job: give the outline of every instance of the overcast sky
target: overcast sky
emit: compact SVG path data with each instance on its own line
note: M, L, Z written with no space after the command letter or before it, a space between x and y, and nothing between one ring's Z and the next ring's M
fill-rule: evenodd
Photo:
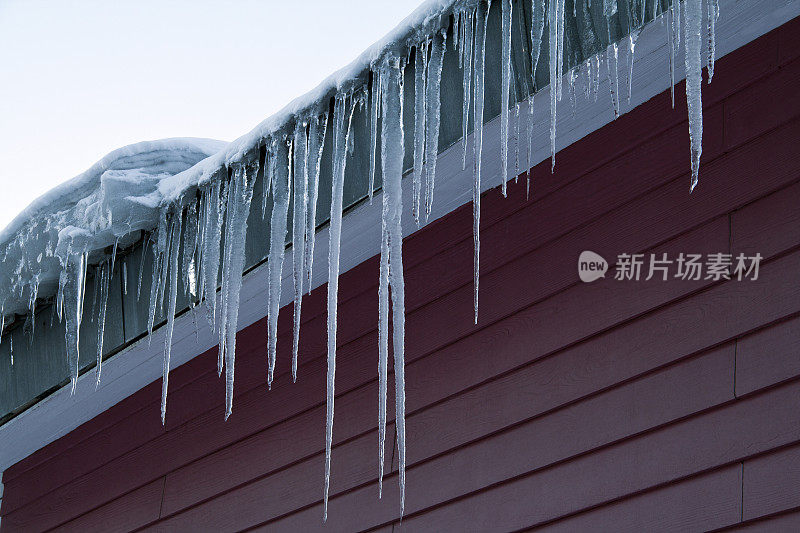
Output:
M135 142L171 137L206 137L230 141L242 135L296 97L314 88L328 75L356 58L363 50L397 26L422 0L56 0L0 0L0 229L30 202L57 184L78 175L111 150Z

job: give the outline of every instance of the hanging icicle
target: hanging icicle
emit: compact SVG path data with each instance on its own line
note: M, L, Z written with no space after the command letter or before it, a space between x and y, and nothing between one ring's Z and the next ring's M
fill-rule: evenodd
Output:
M607 49L607 66L611 100L615 121L620 115L619 81L618 64L619 57L618 52L618 46L616 42L613 42Z
M474 66L475 76L474 107L475 121L474 148L473 214L474 268L474 293L473 297L474 309L474 321L477 325L478 317L479 274L480 240L479 230L480 224L481 165L483 137L484 89L484 75L486 28L491 0L485 4L482 2L478 4L478 8L475 17L475 27Z
M396 423L399 478L401 498L401 516L403 515L405 502L405 388L404 365L405 312L404 297L404 279L402 257L402 181L404 146L402 118L403 114L403 68L397 60L392 60L383 72L384 78L382 145L382 160L384 187L382 224L384 239L382 243L380 311L388 313L389 307L387 299L391 294L392 328L392 341L394 356ZM379 377L385 380L385 362L382 358L379 363ZM389 347L382 344L379 348L380 358L386 357ZM388 333L384 330L379 335L381 343L388 342ZM385 270L384 265L388 265L388 291L383 277ZM388 325L388 319L381 315L380 325L382 329ZM380 402L385 406L385 398Z
M475 27L475 11L469 10L464 14L465 20L463 25L465 34L463 41L462 57L463 65L463 91L462 114L462 170L466 170L467 150L467 140L469 124L469 118L470 102L472 94L471 87L473 72L474 39Z
M686 82L686 93L688 113L691 159L691 178L690 191L694 190L698 182L699 168L702 149L702 141L703 127L701 86L702 86L701 34L702 30L702 0L685 0L684 35Z
M714 73L714 69L716 57L716 23L719 17L720 10L719 5L719 0L706 0L707 22L707 61L708 83L711 83ZM677 4L679 0L674 0Z
M277 345L277 331L281 297L282 275L286 241L288 212L290 199L291 161L290 146L291 142L280 142L276 140L273 144L271 154L276 163L275 173L272 179L273 205L271 220L269 258L267 263L269 281L268 304L268 385L271 389L276 361Z
M297 373L302 299L304 291L303 286L306 269L305 262L307 210L308 204L307 151L308 146L306 124L298 122L295 127L293 144L294 148L293 158L294 164L293 180L294 190L292 241L294 295L292 370L293 381L296 381Z
M564 0L550 0L548 13L549 33L549 45L550 55L549 60L551 117L550 124L551 156L551 172L554 171L556 150L556 136L557 104L561 96L561 84L562 78L561 67L563 63L563 20Z
M79 369L79 340L83 311L87 265L87 251L73 252L70 245L65 255L62 259L62 271L60 281L60 292L63 303L63 311L66 318L65 331L66 350L68 365L70 369L71 394L75 394Z
M164 270L169 269L169 288L170 294L169 299L165 340L162 380L161 415L162 425L165 424L167 395L168 391L171 352L176 308L178 281L178 260L179 256L182 218L181 213L177 212L173 214L170 224L170 246L167 257L168 264L163 265Z
M306 233L306 248L304 264L305 263L308 292L311 292L312 271L316 232L316 215L319 187L319 178L321 162L327 126L328 116L327 112L320 118L314 118L311 122L307 152L308 192L309 196L307 212Z
M428 115L426 108L427 103L426 92L426 82L428 57L428 42L423 42L416 48L414 64L414 118L413 157L414 165L412 178L413 182L412 212L416 225L420 226L420 210L422 179L424 168L426 124L425 122Z
M334 410L337 316L338 296L339 254L340 256L344 182L347 152L354 104L348 105L348 100L353 100L346 95L340 94L335 97L333 136L334 146L332 163L333 171L329 237L329 258L327 311L328 315L327 324L327 397L324 502L324 520L327 520L327 509L330 480L330 466Z
M501 98L500 115L500 165L501 189L503 196L507 196L508 164L509 120L509 108L511 69L511 43L512 15L513 5L511 0L501 0L501 39L502 43L501 50L501 83L500 94Z
M432 40L431 56L428 66L428 72L426 78L426 103L425 108L426 112L425 159L426 192L425 199L425 220L428 221L432 209L434 193L436 168L437 164L441 106L440 97L440 92L443 62L446 45L446 31L442 30L436 34Z
M238 318L240 297L245 259L245 242L247 230L247 221L251 204L255 179L258 172L258 158L253 163L238 169L234 174L232 187L235 193L231 195L228 205L228 216L226 222L232 229L228 236L230 240L226 242L227 254L229 258L229 278L226 286L227 318L222 328L226 334L220 339L225 345L224 349L220 347L225 355L226 404L225 415L226 421L232 412L235 370L235 360L236 338L238 327Z
M95 385L97 389L100 383L103 359L103 346L107 304L109 292L110 272L110 268L109 261L107 260L100 264L99 268L96 274L99 280L100 289L99 294L100 306L97 317L97 339L96 376L96 381Z

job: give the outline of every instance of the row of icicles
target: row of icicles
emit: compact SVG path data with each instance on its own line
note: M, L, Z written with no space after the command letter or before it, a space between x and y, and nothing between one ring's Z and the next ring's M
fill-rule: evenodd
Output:
M327 515L334 408L338 278L346 157L354 148L351 125L355 109L367 107L369 159L369 201L374 191L378 134L383 182L379 290L378 403L379 497L382 492L386 430L389 330L392 336L401 515L405 506L404 285L402 259L402 180L405 150L403 124L403 73L409 62L406 57L387 56L373 64L370 86L336 93L331 128L327 111L316 110L297 117L293 128L276 133L266 140L262 217L270 216L270 244L268 260L268 385L273 381L276 357L278 316L289 207L293 202L292 247L294 302L292 377L297 377L302 296L311 289L320 170L326 134L333 135L328 287L327 406L324 506ZM209 326L218 337L218 374L226 373L226 420L232 412L236 338L247 221L260 162L257 155L251 161L238 163L204 186L186 205L164 207L152 243L153 266L149 299L148 332L151 336L157 314L167 301L161 416L165 421L171 346L180 274L183 290L191 295L192 307L203 302ZM413 183L410 212L418 226L432 214L439 137L441 73L449 32L440 28L417 44L413 57L414 75ZM666 20L672 97L674 106L675 60L683 30L692 173L691 189L697 184L702 134L701 94L704 5L706 12L706 64L710 83L715 55L715 24L719 14L718 0L684 0L683 18L679 2L674 2L660 21ZM551 120L549 124L553 167L556 153L556 111L565 75L574 115L577 78L585 72L585 97L597 99L600 80L601 53L564 73L565 0L533 0L530 40L520 34L523 48L529 48L533 73L539 63L546 24L548 29ZM467 0L453 7L452 45L463 73L462 140L462 168L467 165L470 107L473 117L483 117L486 29L491 0ZM66 321L67 356L74 393L78 375L79 330L82 319L88 257L87 249L69 249L63 257L56 304L58 319ZM500 136L502 191L505 196L509 172L509 127L513 130L516 178L520 173L521 101L512 109L509 103L512 76L512 0L497 0L502 3L501 96ZM476 120L473 133L474 291L474 318L478 320L479 238L483 120ZM98 321L97 384L102 370L103 334L110 279L114 269L114 253L98 266L99 308L93 309ZM645 0L629 2L631 19L638 24L628 37L627 80L630 100L634 47L649 8ZM605 50L611 98L615 119L620 114L617 42ZM530 97L527 130L527 168L532 164L533 101ZM603 0L603 13L609 18L617 12L617 0ZM137 299L141 296L145 245L136 288ZM591 3L574 3L573 17ZM123 287L127 293L127 264L122 264ZM271 193L273 207L269 214L267 198ZM30 306L32 313L36 297L33 288ZM653 2L653 19L660 3Z

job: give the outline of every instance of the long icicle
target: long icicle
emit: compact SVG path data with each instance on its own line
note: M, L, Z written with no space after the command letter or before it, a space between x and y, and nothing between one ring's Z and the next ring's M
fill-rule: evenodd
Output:
M536 89L536 73L541 54L541 48L544 31L546 15L545 4L545 0L533 0L531 26L531 85L532 89L529 101L527 134L528 132L528 165L529 169L527 177L526 190L526 198L529 197L531 176L533 169L533 165L532 156L533 152L534 112L534 93Z
M426 119L429 115L426 111L427 100L426 95L427 56L428 42L423 42L416 48L414 66L414 112L413 163L413 183L412 212L416 225L420 226L420 203L425 151Z
M502 13L501 36L502 41L501 52L501 75L500 142L500 164L501 190L504 197L507 196L508 164L509 122L509 108L511 69L511 33L513 4L511 0L501 0Z
M233 228L231 234L229 279L227 285L228 318L223 326L225 330L225 341L226 401L225 420L232 414L235 370L235 354L240 296L245 257L245 243L247 228L247 221L253 194L253 188L258 169L258 158L255 163L240 170L235 175L237 180L234 204L228 207L233 209L233 215L229 217L228 221Z
M403 69L396 59L383 71L386 78L383 106L384 116L382 135L383 142L382 155L384 182L383 225L386 229L386 238L388 242L388 261L389 283L392 305L392 330L394 359L396 422L399 480L401 497L401 517L405 507L405 468L406 458L404 350L405 324L404 283L402 256L402 181L404 150L404 136L402 120L403 112ZM387 247L382 245L382 253Z
M307 155L308 189L309 198L308 203L306 229L306 246L305 259L307 286L310 294L312 286L313 262L316 232L316 215L319 187L319 176L325 136L327 128L328 116L327 112L320 118L314 118L311 123Z
M65 334L67 359L70 368L71 394L75 394L79 370L79 336L82 319L85 290L85 283L87 264L87 253L71 253L68 249L66 257L62 262L63 266L62 278L60 284L63 297L64 314L66 315Z
M380 80L380 76L374 72L372 74L372 83L370 101L370 130L369 187L368 196L371 204L375 187L376 150L378 117L381 93ZM324 134L324 126L323 128L323 136ZM327 121L327 115L325 120Z
M109 290L110 272L109 260L105 260L100 266L97 274L100 279L100 291L99 298L100 298L97 322L97 348L96 371L96 380L95 387L99 387L102 372L103 352L104 330L106 315Z
M268 264L269 287L268 300L268 385L271 389L276 361L277 343L277 331L280 306L283 264L285 253L288 211L290 199L290 178L291 162L288 143L275 141L274 145L273 156L276 160L276 168L272 183L273 197L273 207L271 221L270 246Z
M706 0L707 12L707 61L708 83L710 84L713 78L716 55L716 23L719 17L720 10L719 5L719 0Z
M557 104L561 95L561 83L562 77L560 68L563 63L563 0L550 0L548 17L549 21L549 40L550 52L549 61L551 114L550 129L551 153L551 171L554 171L556 151L556 138Z
M379 296L378 367L379 388L378 393L378 433L379 499L382 495L382 490L384 471L387 401L388 363L389 302L389 236L387 228L387 197L383 194L381 226L381 255L379 277Z
M475 10L469 10L464 15L464 22L463 69L463 91L462 114L462 170L466 170L467 150L467 139L469 123L469 113L470 105L472 76L475 23Z
M475 114L474 153L473 211L474 271L474 322L478 322L479 268L480 246L480 237L479 233L480 219L481 168L483 136L484 84L484 73L486 29L491 0L486 3L480 2L476 13L474 53L475 73L474 110Z
M435 185L435 176L437 164L441 106L440 93L443 62L446 45L446 31L442 30L433 37L430 61L428 65L428 73L426 79L426 129L425 166L426 184L425 221L429 219L432 209Z
M351 123L355 102L351 105L348 113L346 113L348 96L340 94L335 97L334 114L334 138L332 196L330 216L329 241L329 260L327 306L327 395L324 506L323 520L327 521L327 513L330 478L330 467L334 411L336 346L339 263L343 207L343 196L347 149Z
M686 83L686 92L691 151L691 168L692 174L690 186L690 191L693 191L697 184L698 180L700 159L702 151L702 136L703 132L702 101L701 89L702 85L701 35L702 29L702 0L685 0L684 32Z
M182 221L181 212L174 213L171 225L171 243L168 255L169 264L164 266L165 270L169 266L169 291L170 291L167 320L167 326L165 338L165 347L163 365L162 382L161 415L162 425L165 424L167 395L168 391L168 382L170 367L170 362L176 307L178 283L178 261L181 238L181 229Z
M302 298L304 293L303 286L305 274L305 248L308 195L307 162L307 140L306 123L297 122L294 133L294 192L292 242L294 291L293 341L292 364L292 380L296 382L298 359Z

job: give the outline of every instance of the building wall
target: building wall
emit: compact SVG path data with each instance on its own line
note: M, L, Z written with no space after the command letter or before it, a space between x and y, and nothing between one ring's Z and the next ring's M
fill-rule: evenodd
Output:
M526 200L524 176L510 186L508 199L492 189L483 199L480 323L472 324L471 205L466 205L405 240L408 462L405 530L636 529L797 528L800 524L800 358L800 150L800 20L795 20L718 61L713 85L704 87L704 148L700 185L690 196L687 126L682 84L677 89L675 111L668 91L559 153L554 175L547 161L533 169L532 197ZM325 290L321 287L305 300L298 383L290 382L291 308L284 308L280 318L278 376L270 392L266 387L265 321L244 329L239 338L234 415L223 421L223 381L216 376L216 352L211 350L173 371L166 428L159 420L159 381L3 472L2 531L73 530L322 530L325 411ZM377 257L341 276L335 424L328 531L399 528L399 498L393 424L389 426L383 499L377 499ZM619 253L760 253L763 257L757 281L614 280L612 275L588 285L577 280L577 256L590 249L613 261Z

